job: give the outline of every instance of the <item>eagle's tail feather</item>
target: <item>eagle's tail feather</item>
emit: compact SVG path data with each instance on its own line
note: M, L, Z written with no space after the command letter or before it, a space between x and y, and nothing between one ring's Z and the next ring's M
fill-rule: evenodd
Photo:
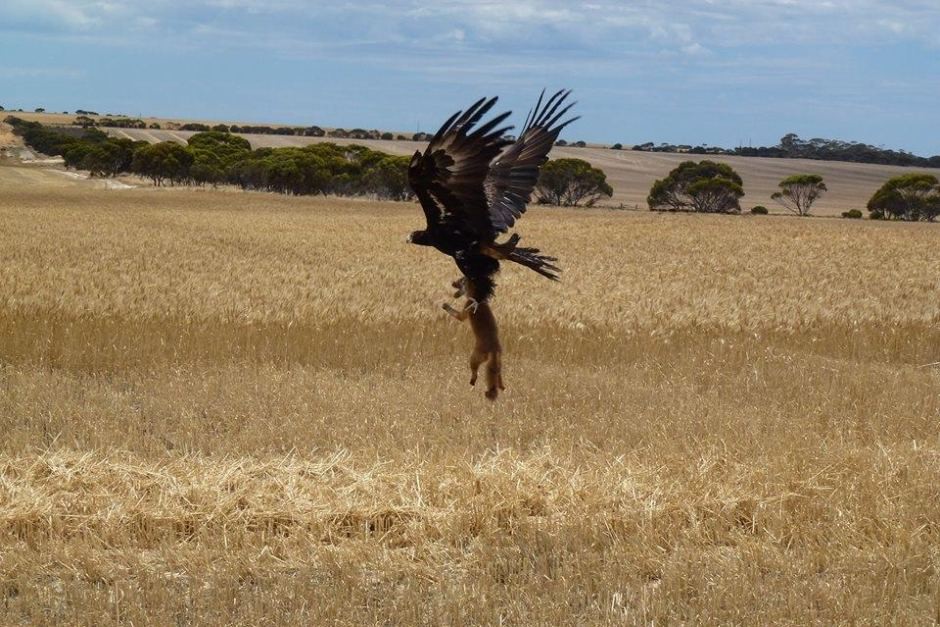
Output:
M557 258L540 254L539 249L535 248L531 248L517 247L509 254L507 258L512 261L519 263L552 280L558 281L561 269L552 263L558 260Z
M559 280L558 274L562 269L551 262L558 261L555 257L550 257L546 255L541 255L538 248L518 248L509 254L508 260L514 261L534 270L543 276L555 281Z
M552 280L558 281L561 269L552 263L557 261L557 258L542 254L538 248L521 247L517 245L521 238L518 234L513 234L507 241L501 244L496 244L492 247L497 251L500 258L507 259L523 265Z

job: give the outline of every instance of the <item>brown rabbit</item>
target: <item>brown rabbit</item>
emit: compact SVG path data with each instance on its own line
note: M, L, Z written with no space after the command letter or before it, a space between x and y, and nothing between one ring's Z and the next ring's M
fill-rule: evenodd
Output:
M487 384L486 397L491 400L495 400L500 390L504 390L501 372L501 346L499 341L497 323L490 307L486 301L480 302L475 298L477 290L472 281L464 277L452 283L457 290L453 297L457 298L466 295L467 299L462 310L457 310L446 303L442 307L451 315L461 321L469 318L470 323L476 342L470 357L471 378L470 384L475 385L479 368L485 361L486 365L485 373Z

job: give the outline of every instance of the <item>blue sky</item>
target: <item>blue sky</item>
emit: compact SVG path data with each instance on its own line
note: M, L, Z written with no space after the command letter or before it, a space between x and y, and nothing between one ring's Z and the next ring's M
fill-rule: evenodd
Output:
M362 2L277 0L0 0L0 104L8 108L89 109L101 112L404 130L434 130L452 111L483 95L498 95L520 124L541 88L573 87L581 118L564 136L570 140L634 143L658 141L720 145L773 145L784 133L856 140L927 155L940 153L940 0L664 0L561 2L547 0Z

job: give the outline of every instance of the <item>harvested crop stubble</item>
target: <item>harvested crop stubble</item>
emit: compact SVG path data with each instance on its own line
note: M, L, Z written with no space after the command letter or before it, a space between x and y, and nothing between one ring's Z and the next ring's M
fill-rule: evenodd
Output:
M940 231L934 226L841 221L632 214L533 208L520 225L524 241L559 255L566 272L559 286L514 268L505 270L494 308L503 325L508 391L494 407L466 385L469 332L439 311L456 271L447 258L404 245L404 236L424 220L417 205L188 190L102 190L14 185L0 166L0 551L0 623L396 623L400 624L811 623L925 624L940 617L940 369L926 366L940 356Z

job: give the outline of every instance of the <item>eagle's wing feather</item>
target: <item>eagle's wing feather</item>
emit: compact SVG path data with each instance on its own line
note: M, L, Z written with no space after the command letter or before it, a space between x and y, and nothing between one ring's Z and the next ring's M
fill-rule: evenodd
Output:
M491 241L495 235L489 212L484 183L489 172L490 163L508 143L503 136L512 127L499 127L511 113L507 112L493 118L478 128L473 128L498 100L494 98L479 100L464 112L459 111L450 117L432 138L424 153L416 152L409 167L409 183L419 199L425 212L430 227L444 223L455 233L462 234L469 242L479 240Z
M562 106L571 91L557 91L542 107L544 90L540 96L535 108L530 112L523 130L516 141L493 162L484 184L489 210L489 218L494 230L498 233L507 231L525 211L539 177L539 168L548 160L547 156L563 128L579 118L575 117L559 123L561 119L575 103Z

